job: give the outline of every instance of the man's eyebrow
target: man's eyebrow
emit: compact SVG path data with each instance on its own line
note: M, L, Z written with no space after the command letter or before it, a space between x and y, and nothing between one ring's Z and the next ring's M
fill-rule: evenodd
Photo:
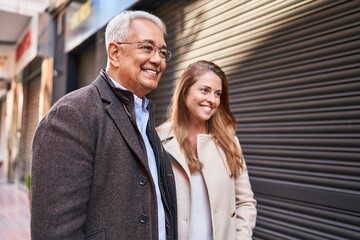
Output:
M144 42L151 43L152 44L156 46L157 46L155 42L156 41L154 41L150 39L146 39L142 41ZM163 45L158 48L162 49L167 49L167 46L165 45Z

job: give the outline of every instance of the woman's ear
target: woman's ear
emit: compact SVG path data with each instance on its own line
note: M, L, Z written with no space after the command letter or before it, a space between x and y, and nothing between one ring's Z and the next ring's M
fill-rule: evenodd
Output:
M114 42L110 42L108 48L108 56L111 66L112 64L115 68L116 67L120 66L119 52L120 50L119 46L115 43Z

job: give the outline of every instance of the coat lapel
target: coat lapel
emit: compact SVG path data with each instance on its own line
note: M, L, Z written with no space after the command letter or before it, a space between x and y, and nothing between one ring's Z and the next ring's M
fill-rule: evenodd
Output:
M147 165L146 161L147 157L144 153L144 149L140 148L143 144L140 140L136 131L137 126L132 124L126 112L121 104L117 104L115 102L111 103L106 108L106 109L117 127L132 151Z
M172 127L170 123L165 123L158 128L158 134L164 146L165 150L173 156L176 161L177 164L179 164L186 174L189 179L191 175L185 157L182 153L179 145L172 129Z
M191 174L190 173L190 169L189 171L188 165L185 158L180 149L175 136L170 140L169 140L167 144L165 149L171 154L174 156L176 156L176 160L177 162L182 168L186 173L189 179L190 179Z
M146 166L148 166L147 161L147 157L145 151L142 147L143 143L141 142L137 132L136 133L137 126L132 123L123 105L113 92L111 88L104 78L101 74L93 83L98 89L103 102L109 103L105 108L119 130L129 147L134 153L143 163Z

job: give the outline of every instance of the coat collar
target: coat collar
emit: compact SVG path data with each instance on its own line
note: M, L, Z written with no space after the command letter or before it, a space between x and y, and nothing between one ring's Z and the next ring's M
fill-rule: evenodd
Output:
M184 155L181 150L173 129L172 122L165 122L164 124L160 125L157 129L159 137L165 148L171 155L173 155L176 161L183 169L186 173L189 179L191 178L191 174L186 160ZM213 138L211 135L205 134L199 134L197 138L199 152L201 153L203 149L201 148L204 146L208 147L209 145L213 146Z
M199 156L206 166L202 169L205 178L207 177L211 178L212 174L213 174L211 165L213 165L213 160L214 160L211 156L219 156L223 163L225 168L230 175L230 170L227 164L226 159L225 153L216 144L212 135L210 134L199 134L197 138L197 145ZM173 127L171 122L166 122L158 127L157 130L161 141L164 145L166 150L172 155L173 155L179 165L183 168L187 175L190 180L191 177L190 171L188 165L184 156L181 151L180 147L174 132Z

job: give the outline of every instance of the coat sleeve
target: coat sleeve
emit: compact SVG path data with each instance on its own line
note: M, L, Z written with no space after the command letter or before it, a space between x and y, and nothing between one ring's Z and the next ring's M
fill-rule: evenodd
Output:
M235 181L236 213L236 226L237 234L236 239L241 240L251 240L252 238L253 230L255 226L257 213L256 206L256 200L254 199L254 195L252 191L246 164L244 159L244 168L238 177Z
M31 234L33 240L42 239L84 239L82 230L86 217L86 213L92 175L93 149L94 137L90 134L95 134L93 129L91 130L86 122L88 118L84 118L80 111L68 105L61 105L49 112L49 113L40 123L35 133L33 140L32 170L31 203Z

